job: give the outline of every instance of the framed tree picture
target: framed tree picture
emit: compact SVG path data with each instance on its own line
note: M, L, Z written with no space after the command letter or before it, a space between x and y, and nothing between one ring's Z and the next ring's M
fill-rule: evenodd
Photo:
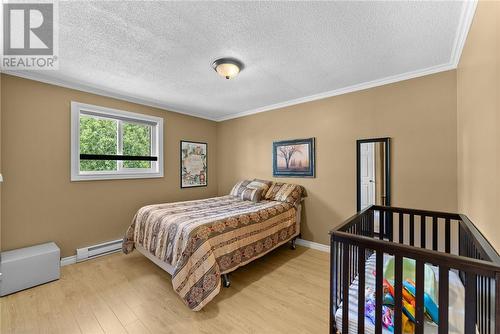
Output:
M208 170L208 166L207 143L188 141L180 141L180 159L181 161L180 166L181 188L202 187L207 186Z
M278 177L315 177L315 138L309 138L305 139L278 141L273 142L273 176Z

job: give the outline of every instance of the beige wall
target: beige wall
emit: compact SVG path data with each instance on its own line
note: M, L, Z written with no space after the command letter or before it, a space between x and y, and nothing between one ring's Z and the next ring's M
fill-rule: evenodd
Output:
M459 210L469 216L496 249L500 250L500 220L497 211L500 206L500 67L500 2L485 2L481 1L478 5L476 12L461 58L457 72L458 148L458 202Z
M2 249L6 250L53 240L61 247L63 257L73 255L76 248L122 237L136 210L146 204L216 196L217 191L216 156L216 123L209 121L149 107L6 75L1 76L1 101L2 115L1 136L2 170L5 181L2 186L1 215ZM156 179L70 182L70 104L71 100L164 117L165 121L164 140L165 178ZM181 190L179 186L179 143L181 139L209 142L209 172L208 187Z
M329 241L327 232L356 211L355 162L355 145L357 138L392 137L392 204L398 206L456 211L457 207L456 76L455 70L441 73L358 92L302 104L219 123L217 133L219 195L226 194L237 180L250 177L272 179L272 141L277 140L312 137L316 137L316 178L277 179L301 184L306 188L309 195L305 202L305 220L302 225L303 238L325 244Z
M0 187L1 244L4 250L53 240L61 246L64 256L72 255L76 248L121 237L137 208L145 204L207 197L226 194L237 180L249 177L272 179L271 143L275 140L316 137L316 178L276 179L305 185L309 195L304 205L303 239L327 244L327 231L355 212L355 139L388 136L392 138L392 205L441 210L462 211L470 216L498 250L500 239L493 232L497 225L493 211L500 203L498 173L499 165L500 95L499 36L500 4L480 2L457 72L451 71L218 123L105 97L5 75L1 76L0 130L1 170L6 181ZM165 117L165 178L159 179L70 182L69 135L69 106L71 100ZM182 138L209 142L209 187L180 190L179 185L179 142Z
M2 105L2 98L1 94L2 82L2 78L3 74L1 72L0 75L0 174L2 173L2 169L1 167L2 165L1 160L2 162L1 147L1 137L2 129L1 125ZM2 232L1 225L2 227L1 210L1 201L2 187L2 183L0 183L0 252L2 249L2 245L1 241L2 237Z

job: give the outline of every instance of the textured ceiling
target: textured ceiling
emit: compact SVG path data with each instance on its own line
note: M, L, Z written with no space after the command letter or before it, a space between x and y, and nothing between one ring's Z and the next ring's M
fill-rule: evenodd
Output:
M45 71L29 74L42 80L81 87L88 87L101 92L215 120L225 119L274 107L335 94L370 82L379 83L451 68L457 60L457 49L463 34L469 3L446 1L436 2L59 2L59 51L60 67L58 71ZM218 76L210 66L217 57L236 57L245 64L245 68L235 80L225 80Z

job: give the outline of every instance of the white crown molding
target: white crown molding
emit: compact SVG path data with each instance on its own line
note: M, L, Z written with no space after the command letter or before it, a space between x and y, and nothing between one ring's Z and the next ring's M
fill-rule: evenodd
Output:
M450 62L456 68L457 68L464 48L468 33L470 29L478 3L478 0L471 0L466 2L465 3L462 12L459 25L455 39L454 46L451 57Z
M24 72L4 71L3 73L24 78L77 90L148 106L213 121L220 122L276 109L318 100L326 98L345 94L385 85L397 82L446 71L456 69L458 65L474 15L477 6L478 0L471 0L465 2L462 12L449 63L374 80L317 94L290 100L253 109L229 115L225 115L220 117L210 117L203 115L173 108L161 102L140 98L110 90L92 87L80 82L70 82L54 78L50 78L36 72L22 71Z
M306 247L324 252L330 253L330 246L314 242L302 239L297 239L296 242L297 245L300 245Z
M76 263L76 255L72 256L66 257L65 258L61 258L60 265L63 266L74 264Z
M103 96L121 100L142 105L156 108L177 113L204 119L215 121L217 119L199 114L173 108L172 108L165 104L156 101L135 97L132 95L125 95L116 91L92 87L86 84L77 81L73 82L45 76L45 75L32 71L2 71L1 73L32 80L67 88Z
M216 119L219 122L251 115L254 114L304 103L341 95L354 92L389 84L436 73L455 69L452 64L445 64L420 70L405 73L354 85L334 90L308 96L274 104L234 114L224 116Z

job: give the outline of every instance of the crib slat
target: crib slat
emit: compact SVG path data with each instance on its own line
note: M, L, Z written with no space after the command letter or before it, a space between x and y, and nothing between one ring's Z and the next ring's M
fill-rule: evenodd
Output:
M495 284L495 297L496 295L495 302L495 333L500 333L500 298L497 297L500 296L500 273L496 273Z
M465 328L464 326L465 333L474 333L476 325L476 313L477 285L476 281L477 275L471 272L466 272L465 297Z
M358 289L358 333L365 333L364 319L365 321L365 251L364 247L358 247Z
M342 299L343 287L342 283L344 268L343 253L344 255L343 243L338 243L338 262L340 269L338 277L339 281L338 288L339 289L338 296L338 302L339 306Z
M374 222L375 210L374 210L370 212L369 219L370 236L373 238L374 238Z
M421 215L421 222L420 226L421 236L420 244L421 248L426 248L426 217L423 215Z
M395 296L394 319L394 333L398 334L402 333L402 278L403 267L402 262L402 255L395 255L395 286L394 284L395 291ZM361 333L363 332L358 332Z
M458 247L458 254L459 256L463 256L464 254L464 243L462 229L462 227L459 223L458 228L458 238L459 242Z
M416 292L415 301L416 305L415 316L416 321L415 332L417 334L424 334L424 262L417 260L416 263Z
M386 212L381 210L380 209L379 220L379 239L383 241L385 229L386 216Z
M487 320L487 332L488 334L491 333L491 325L492 321L489 319L492 319L491 310L491 283L492 279L491 278L487 278L486 297L487 295L487 304L486 308L487 310L485 315Z
M451 252L450 247L451 249L450 237L451 239L451 227L450 225L451 223L449 218L446 218L445 223L445 251L446 253L450 253Z
M436 216L434 216L433 219L433 228L432 232L433 236L433 250L436 251L438 250L438 220Z
M376 285L375 298L376 296L375 305L375 334L382 334L382 314L383 292L383 252L380 250L376 250Z
M399 225L399 243L403 244L404 242L404 218L403 213L400 212L398 215Z
M387 211L386 226L385 230L386 234L391 242L393 242L393 231L394 233L393 224L393 212L389 211Z
M439 329L438 334L448 334L448 323L449 301L449 268L444 266L439 266Z
M365 226L366 216L362 216L360 220L360 230L358 234L363 235L365 235Z
M483 281L484 283L484 277L480 276L478 278L478 287L479 285L478 294L479 299L478 312L478 318L480 333L484 333L484 315L483 317L484 311L484 306L483 308L484 302L484 298L483 300L484 292L484 286Z
M351 279L353 276L354 272L353 267L354 267L353 258L354 260L353 253L353 248L350 244L349 246L349 260L350 258L349 265L349 284L351 283Z
M410 245L413 246L414 246L414 216L412 213L410 216L409 228L410 230Z
M337 242L334 241L333 234L330 239L331 250L330 259L330 291L329 320L330 318L329 328L330 334L333 334L334 330L332 325L335 320L335 313L337 309L337 284L338 280L337 279L338 271Z
M343 245L343 260L342 293L342 333L349 333L348 327L349 317L348 319L349 311L349 286L350 282L349 275L349 245L344 242Z

